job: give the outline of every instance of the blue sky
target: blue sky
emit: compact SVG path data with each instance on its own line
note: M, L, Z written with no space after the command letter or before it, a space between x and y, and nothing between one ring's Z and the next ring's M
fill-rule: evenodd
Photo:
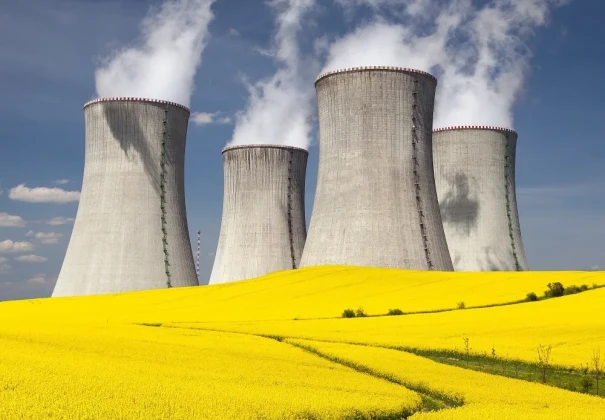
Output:
M0 300L50 296L69 240L72 224L52 225L47 222L54 218L74 218L78 201L63 203L35 203L9 199L9 190L17 186L60 188L69 191L80 191L84 156L84 126L82 104L95 97L94 71L100 56L137 36L139 22L153 0L22 0L3 4L0 19L0 144L0 213L21 217L24 222L12 220L4 224L22 225L0 227L0 241L29 242L33 249L19 253L0 253ZM547 27L538 28L528 44L533 52L531 71L514 106L515 128L519 133L517 156L517 193L523 238L530 267L535 270L585 270L605 267L605 148L601 125L605 115L605 78L600 76L605 70L605 28L600 17L605 15L605 4L597 0L574 1L552 12ZM274 18L269 7L259 0L217 0L213 7L215 17L209 26L210 36L196 79L191 104L192 112L219 112L230 117L247 106L248 91L244 80L254 81L272 75L276 64L260 51L269 47L274 29ZM195 245L197 228L203 231L200 278L204 283L210 274L220 227L223 189L221 150L233 135L233 124L191 124L189 128L186 162L187 211L192 241ZM322 2L313 26L309 27L303 40L317 32L339 35L364 19L363 11L353 19L330 2ZM316 180L318 147L316 133L313 129L308 168L306 198L307 222L311 212ZM41 262L17 260L20 255L36 255L46 260ZM70 180L57 185L57 180Z

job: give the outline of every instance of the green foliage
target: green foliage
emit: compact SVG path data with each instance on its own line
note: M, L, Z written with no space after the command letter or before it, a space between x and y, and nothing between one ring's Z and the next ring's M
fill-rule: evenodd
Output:
M547 284L548 289L543 293L546 298L558 297L566 295L570 295L578 293L589 290L589 286L585 284L581 285L582 286L571 285L565 288L561 282L557 282ZM526 301L531 301L538 300L533 298L536 295L532 292L526 296ZM600 286L593 284L592 288L597 288Z
M462 301L457 303L457 309L465 309L466 307L465 303Z
M355 315L358 317L366 317L367 315L363 309L364 308L360 307L356 310Z
M466 360L467 368L469 367L470 349L471 350L469 338L467 337L463 337L464 344L466 356Z
M389 309L387 316L388 315L403 315L404 313L403 311L397 308L395 309Z
M592 388L594 384L593 379L587 376L585 377L583 377L580 383L581 389L581 391L585 393L589 393Z
M340 317L345 318L364 317L368 316L367 315L361 306L357 310L349 309L345 309Z
M538 299L538 298L536 294L537 293L531 292L526 295L526 301L537 301Z
M547 373L550 367L550 361L552 346L550 345L547 346L539 344L537 349L538 355L538 365L542 373L542 382L546 384L547 382Z
M345 309L342 314L342 317L345 318L351 318L355 317L355 311L351 309Z
M567 367L557 366L550 363L550 346L538 346L538 360L532 363L516 359L507 359L497 355L495 347L492 346L491 356L488 352L471 354L470 339L463 335L463 347L459 350L422 350L415 348L402 347L398 349L441 363L502 376L514 378L531 382L538 380L552 386L576 392L584 392L605 397L602 390L603 366L599 349L593 349L591 362L574 367ZM583 391L582 380L588 378L587 390ZM598 373L594 366L598 366Z
M572 285L570 286L565 288L564 291L564 295L569 295L579 293L583 291L582 288L574 285Z
M553 283L548 283L547 288L548 286L548 290L545 291L544 295L547 297L559 297L564 295L565 289L561 282L555 282Z

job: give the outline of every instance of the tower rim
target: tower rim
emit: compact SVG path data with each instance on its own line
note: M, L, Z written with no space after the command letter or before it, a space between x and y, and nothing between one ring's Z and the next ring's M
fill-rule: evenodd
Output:
M249 149L267 148L282 149L286 150L299 151L309 154L308 150L299 147L282 145L264 144L247 144L245 145L239 145L227 146L222 149L222 154L233 150L251 148Z
M396 66L357 66L359 67L354 67L338 69L321 73L315 80L315 85L321 80L327 77L339 74L357 72L372 70L383 70L402 73L411 73L423 75L428 77L437 82L437 77L428 72L416 69L400 67Z
M90 106L97 103L108 102L141 102L154 103L174 106L185 110L190 114L190 109L184 105L174 102L163 100L151 98L135 97L102 97L86 102L83 107L85 109Z
M463 125L459 126L447 126L434 129L433 132L434 133L449 131L464 130L475 130L496 131L505 132L513 134L518 135L517 131L509 128L494 126L472 125Z

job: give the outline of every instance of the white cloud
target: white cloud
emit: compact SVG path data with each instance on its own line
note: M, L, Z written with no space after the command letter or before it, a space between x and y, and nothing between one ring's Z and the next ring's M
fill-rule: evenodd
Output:
M60 180L56 180L55 183L59 185L63 185L68 183L71 181L68 179L58 179Z
M73 223L75 220L75 218L59 217L55 217L42 222L45 223L45 224L55 226L69 224Z
M28 254L30 255L26 255L18 256L13 258L15 261L29 263L40 263L48 261L49 260L45 257L40 256L32 254Z
M25 184L21 184L9 190L9 198L13 200L34 203L56 203L60 204L78 201L80 197L80 192L76 191L66 191L60 188L50 188L44 187L28 188Z
M366 6L374 9L378 9L384 6L396 6L400 7L404 6L407 8L418 9L422 7L427 7L427 4L432 0L362 0L336 0L334 1L342 7L349 8L354 8L362 6ZM405 5L401 4L403 3L408 3Z
M13 253L24 252L33 250L33 245L29 242L24 241L22 242L17 242L10 240L0 241L0 253Z
M46 284L49 280L45 275L41 274L39 275L37 275L27 280L26 283L31 285L35 285Z
M160 8L152 9L141 25L141 44L124 48L115 52L95 73L97 95L102 97L123 96L145 97L173 101L188 107L194 87L194 80L208 36L208 25L213 17L211 6L214 0L170 0L164 2Z
M35 232L31 230L25 234L28 237L32 237L36 239L43 244L53 244L58 243L59 238L63 236L62 234L53 232Z
M12 215L9 214L5 212L0 212L0 227L24 227L26 226L26 222L20 216Z
M361 66L393 66L413 68L435 73L439 79L435 108L434 128L455 125L487 125L513 127L512 107L521 91L528 72L531 55L526 42L534 29L546 24L549 10L564 3L559 0L493 0L480 5L470 0L356 0L340 2L350 7L362 5L370 6L373 16L351 32L332 44L324 71ZM395 9L404 17L397 23L392 22Z
M234 28L229 28L229 32L228 30L229 35L234 36L239 36L240 34L240 32Z
M228 124L232 122L232 118L228 116L224 116L224 117L217 118L216 121L217 124Z
M316 7L315 0L271 0L268 4L275 10L277 29L273 38L273 47L269 54L278 64L278 70L269 78L248 86L249 100L246 110L237 114L233 136L228 145L255 144L280 144L308 148L312 124L315 97L313 86L313 80L320 68L317 58L303 55L299 43L305 19Z
M220 113L216 112L217 113L195 112L191 114L191 119L193 123L199 126L201 125L216 124L227 124L232 121L231 117L227 116L220 116Z
M197 125L204 125L212 123L212 122L214 118L214 114L210 113L206 113L196 112L191 115L191 116L192 121Z
M598 265L594 265L590 267L590 271L598 271L600 268L600 266Z

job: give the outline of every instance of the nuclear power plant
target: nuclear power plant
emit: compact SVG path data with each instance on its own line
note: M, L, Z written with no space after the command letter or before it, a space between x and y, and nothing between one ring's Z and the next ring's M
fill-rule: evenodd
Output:
M298 267L306 236L304 204L305 181L308 152L300 148L270 145L245 145L225 148L222 153L224 168L224 199L222 220L219 240L209 284L222 283L258 277L274 271L294 269Z
M224 198L221 228L209 285L259 277L272 272L321 265L347 265L447 271L527 270L518 217L515 188L516 132L505 128L465 126L432 130L436 78L427 72L395 67L358 67L323 73L315 81L319 119L319 164L314 206L307 236L304 203L307 151L296 147L273 145L242 145L227 147L222 151L224 170ZM184 187L184 161L189 109L176 103L138 98L101 98L85 104L86 146L83 186L74 228L53 296L70 296L198 285L200 232L197 245L198 263L194 263L187 224Z
M189 110L183 106L170 102L137 98L101 98L85 104L85 162L81 196L73 231L53 296L67 296L109 293L180 286L198 285L189 238L186 214L184 186L184 159Z
M331 264L448 271L453 269L441 220L435 186L432 157L432 128L436 78L422 71L392 67L361 67L328 72L319 76L315 83L317 94L319 118L319 168L315 200L306 243L301 261L301 267Z
M517 133L511 129L477 126L463 126L437 129L433 134L433 154L436 186L444 228L455 271L516 271L528 269L522 241L517 207L515 187L515 164Z

